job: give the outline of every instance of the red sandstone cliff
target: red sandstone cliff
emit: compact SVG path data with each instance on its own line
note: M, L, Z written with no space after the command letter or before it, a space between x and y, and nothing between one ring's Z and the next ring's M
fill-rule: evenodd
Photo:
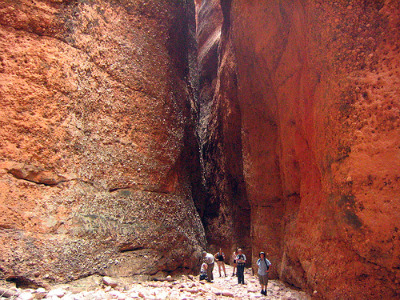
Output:
M25 1L4 0L0 4L0 277L24 281L65 281L96 273L117 275L154 274L158 272L192 268L197 265L204 238L203 228L192 199L191 173L195 168L196 151L190 113L190 84L193 44L189 25L194 22L194 6L178 1L62 1L43 0Z
M273 275L311 292L317 297L332 299L369 299L377 296L387 299L400 297L400 241L398 221L400 217L400 101L400 43L400 4L396 1L257 1L221 0L223 22L216 82L209 115L202 119L208 121L208 130L202 143L215 146L204 149L205 170L214 168L212 180L207 183L213 195L222 195L229 186L227 172L240 164L245 185L239 194L233 192L215 212L223 230L213 227L217 236L233 230L231 220L222 218L225 206L238 207L237 199L247 199L251 209L251 217L248 221L254 260L259 250L267 250L274 266ZM228 153L225 149L232 149L232 136L236 142L235 151ZM198 23L207 22L198 14ZM241 178L237 170L235 178Z

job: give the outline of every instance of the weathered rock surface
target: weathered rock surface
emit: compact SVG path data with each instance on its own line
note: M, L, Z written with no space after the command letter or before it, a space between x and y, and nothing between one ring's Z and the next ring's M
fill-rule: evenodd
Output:
M245 186L238 195L234 193L225 201L235 207L243 190L251 208L251 243L254 260L259 250L267 250L276 268L271 272L286 281L310 291L316 291L315 296L328 298L365 299L374 297L395 298L400 296L400 242L398 223L400 215L399 199L400 157L400 59L400 4L396 1L256 1L222 0L223 21L217 80L220 84L213 91L210 113L203 118L210 129L203 142L217 146L218 150L208 149L205 156L205 170L214 167L217 174L228 174L227 170L233 165L241 165ZM228 185L224 176L216 176L208 184L214 195L222 195ZM221 155L232 143L232 135L237 142L236 151L230 155ZM220 229L234 231L230 220L221 219ZM217 130L229 128L229 124L236 124L234 133ZM223 215L224 208L216 206L216 215ZM233 231L238 235L249 234Z
M159 272L190 269L196 265L205 242L203 228L193 202L190 172L196 168L196 151L190 113L191 99L190 85L193 44L194 4L178 1L105 1L100 0L78 1L48 0L20 1L6 0L0 3L0 277L16 281L21 286L76 279L94 273L113 275L155 274Z

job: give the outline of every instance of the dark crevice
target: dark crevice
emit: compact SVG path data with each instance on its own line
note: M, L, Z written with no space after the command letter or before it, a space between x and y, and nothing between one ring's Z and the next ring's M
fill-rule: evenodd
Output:
M300 197L300 194L298 192L294 192L287 195L288 198L293 197Z
M7 281L15 283L16 287L19 288L26 289L31 288L35 289L44 287L44 286L24 276L10 276L6 278L6 282Z
M137 251L145 249L143 246L138 245L134 245L130 243L129 244L125 244L119 247L118 251L122 253L127 252Z
M135 191L150 192L155 193L166 194L170 194L171 192L160 188L148 186L140 185L136 185L121 187L111 188L107 191L109 191L109 193L113 193L121 191L130 191L128 190Z

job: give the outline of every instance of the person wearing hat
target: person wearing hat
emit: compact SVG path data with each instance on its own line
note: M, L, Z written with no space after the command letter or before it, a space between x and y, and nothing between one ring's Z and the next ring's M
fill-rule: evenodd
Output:
M261 292L262 295L267 295L268 275L269 269L271 265L270 260L266 259L264 251L259 253L259 258L257 262L258 268L258 275L260 284L262 289Z

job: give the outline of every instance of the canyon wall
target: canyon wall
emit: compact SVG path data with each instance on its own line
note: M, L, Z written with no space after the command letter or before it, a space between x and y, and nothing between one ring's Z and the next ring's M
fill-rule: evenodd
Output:
M222 24L221 37L218 43L218 65L210 104L209 115L201 119L209 130L203 137L204 151L203 156L205 169L214 168L212 180L206 182L213 195L223 195L227 189L234 192L218 199L225 205L215 206L215 219L222 224L213 227L216 236L232 231L233 213L227 219L222 217L228 205L237 209L248 201L252 215L247 220L252 232L234 230L241 240L250 239L253 264L260 250L266 251L273 264L271 275L313 293L316 298L343 299L396 298L400 296L400 237L398 222L400 215L400 92L399 88L400 78L400 5L398 1L320 1L314 0L264 1L221 0ZM235 194L234 184L227 179L239 180L239 190ZM205 22L197 10L198 23ZM200 68L208 66L199 60Z
M164 274L168 272L190 270L197 266L205 240L204 230L194 204L199 189L198 154L191 112L194 99L191 81L195 79L194 4L189 1L38 0L4 0L0 5L0 278L16 281L20 285L42 285L48 282L71 280L95 273L121 276Z

